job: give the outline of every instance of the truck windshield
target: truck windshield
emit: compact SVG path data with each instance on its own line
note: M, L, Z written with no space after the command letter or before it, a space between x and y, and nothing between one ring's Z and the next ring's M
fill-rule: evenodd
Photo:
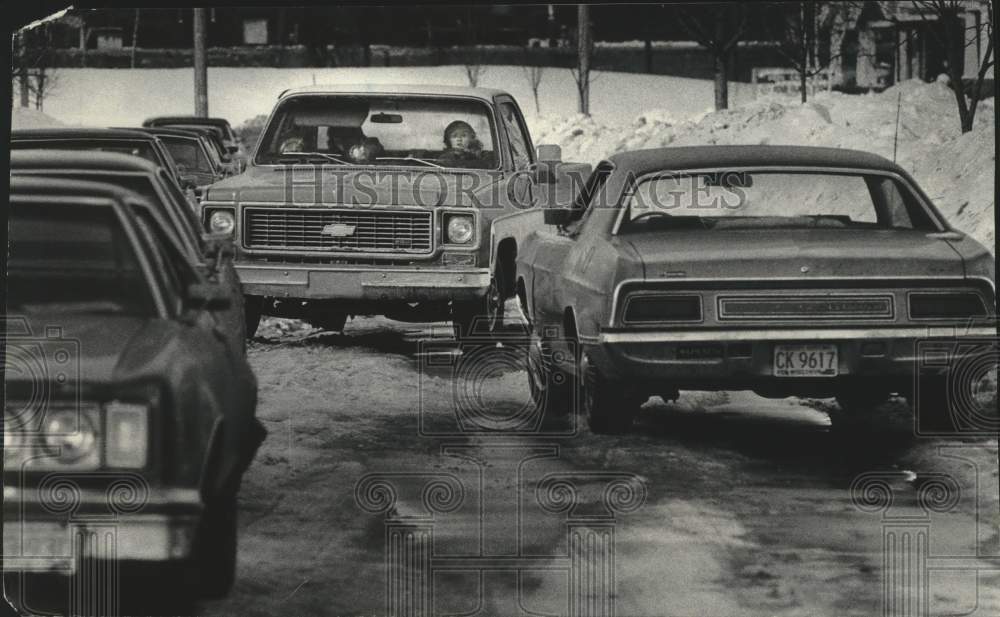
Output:
M484 103L465 99L445 98L326 95L318 96L311 95L292 98L282 103L273 116L263 136L256 160L258 164L297 164L305 162L344 165L384 165L445 168L496 169L499 165L494 128L488 108Z
M653 227L667 229L724 229L789 227L927 229L935 229L927 212L912 192L895 178L879 174L784 171L780 170L742 171L719 171L666 175L641 182L630 199L625 221L628 228L643 230Z

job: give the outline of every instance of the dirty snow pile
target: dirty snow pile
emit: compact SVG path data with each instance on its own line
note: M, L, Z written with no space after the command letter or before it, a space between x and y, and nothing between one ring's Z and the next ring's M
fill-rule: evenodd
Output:
M49 128L65 126L63 123L49 116L41 111L29 108L17 107L13 107L11 121L11 129L24 129Z
M620 151L667 146L757 144L826 146L866 150L892 159L898 100L899 116L897 162L911 173L952 224L967 232L995 253L994 204L995 127L993 99L980 102L973 131L962 135L954 93L944 83L909 80L877 94L849 95L836 92L821 92L804 104L787 97L765 97L727 110L708 112L684 120L673 117L669 110L652 110L624 123L608 123L583 116L543 116L528 119L535 143L555 143L562 146L564 160L594 162Z

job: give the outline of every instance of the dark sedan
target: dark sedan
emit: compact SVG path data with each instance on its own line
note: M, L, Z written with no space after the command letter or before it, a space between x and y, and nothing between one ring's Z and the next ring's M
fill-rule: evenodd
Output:
M11 179L4 429L4 563L7 582L22 572L22 584L6 586L30 598L32 587L22 585L36 575L70 576L89 601L114 602L117 590L87 586L115 582L101 577L114 566L125 589L146 575L175 598L217 597L226 593L234 581L237 542L236 497L242 476L266 433L255 417L256 380L245 359L216 334L213 312L229 302L229 294L190 263L161 210L142 196L109 184L18 176ZM71 613L94 607L70 606Z

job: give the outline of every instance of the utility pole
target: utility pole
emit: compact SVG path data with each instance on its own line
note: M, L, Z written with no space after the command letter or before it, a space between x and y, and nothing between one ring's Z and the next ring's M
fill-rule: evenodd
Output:
M193 44L195 111L195 116L208 117L207 70L207 60L206 47L207 29L205 8L193 8Z
M578 55L577 80L579 99L578 113L590 116L589 102L590 71L592 47L591 38L591 28L589 16L589 5L581 3L578 7L578 25L577 48Z

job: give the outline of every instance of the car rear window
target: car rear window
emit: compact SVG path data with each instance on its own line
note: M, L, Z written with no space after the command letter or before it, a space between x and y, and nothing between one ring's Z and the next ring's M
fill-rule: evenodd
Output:
M15 204L11 205L9 224L8 301L9 310L110 313L136 315L154 315L154 303L134 249L114 211L111 207L56 204Z
M181 172L188 171L195 171L200 173L209 174L213 173L213 169L200 144L197 140L171 137L167 136L160 137L170 153Z
M639 183L629 201L625 220L628 227L729 229L775 227L934 229L926 211L909 188L893 177L879 174L771 171L718 171L662 175Z

